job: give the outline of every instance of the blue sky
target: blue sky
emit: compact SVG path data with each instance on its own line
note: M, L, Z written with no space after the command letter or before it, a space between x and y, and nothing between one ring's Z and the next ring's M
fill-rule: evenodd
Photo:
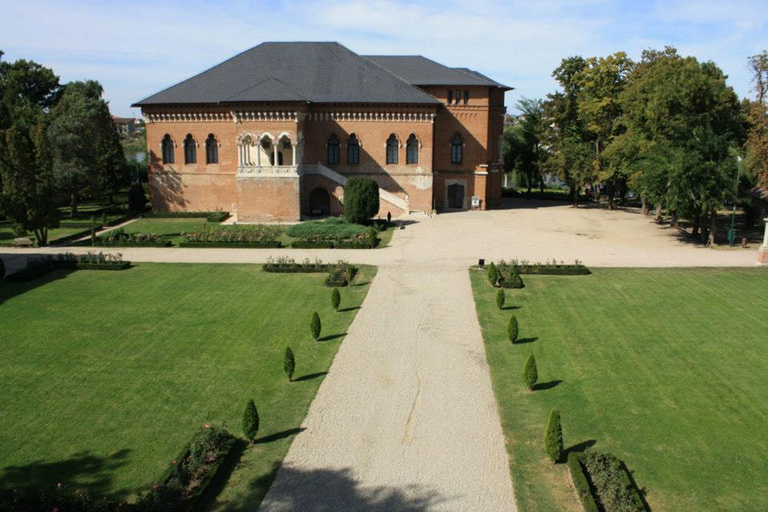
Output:
M7 60L31 59L50 67L65 81L92 78L103 83L113 114L127 116L140 113L129 104L195 74L263 41L337 41L360 54L420 54L450 66L471 67L515 88L505 99L510 112L519 97L543 97L556 88L550 72L568 55L601 56L623 50L637 60L642 49L674 45L682 54L716 62L729 76L729 82L740 97L752 96L747 57L768 48L768 0L694 1L674 0L658 1L555 0L551 1L447 0L425 2L396 0L255 1L233 0L210 1L0 0L0 47Z

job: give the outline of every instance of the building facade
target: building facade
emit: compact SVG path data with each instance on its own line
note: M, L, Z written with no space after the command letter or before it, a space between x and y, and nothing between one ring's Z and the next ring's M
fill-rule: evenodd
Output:
M449 68L420 56L360 56L336 43L264 43L196 76L137 103L145 116L149 164L150 197L154 210L230 211L241 221L294 221L311 216L343 213L344 184L350 175L376 179L380 188L380 216L415 211L483 209L497 206L501 196L501 142L505 112L504 94L509 88L466 68Z

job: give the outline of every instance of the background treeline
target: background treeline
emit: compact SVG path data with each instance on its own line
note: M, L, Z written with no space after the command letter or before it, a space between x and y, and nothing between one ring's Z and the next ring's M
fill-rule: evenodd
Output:
M544 175L555 175L567 185L574 205L578 205L579 193L596 196L602 190L609 208L626 199L630 190L639 197L645 214L654 206L659 216L664 208L674 223L679 216L692 220L694 237L708 232L709 243L713 242L716 212L723 203L738 200L746 190L756 186L768 186L768 132L766 128L768 91L768 53L764 52L749 59L757 97L740 101L720 68L711 62L699 62L695 57L682 57L672 46L661 50L645 50L639 62L631 61L623 51L604 57L583 58L579 56L564 58L553 74L561 89L548 95L546 100L522 99L517 106L521 113L514 124L505 128L505 169L517 173L518 181L529 187L544 186Z
M94 81L73 82L63 85L53 71L32 61L18 60L12 63L0 60L0 214L12 222L19 231L33 232L39 245L47 244L49 229L57 227L61 217L60 206L68 204L70 217L77 216L78 205L87 200L101 200L111 203L111 195L131 184L132 167L126 160L100 84Z

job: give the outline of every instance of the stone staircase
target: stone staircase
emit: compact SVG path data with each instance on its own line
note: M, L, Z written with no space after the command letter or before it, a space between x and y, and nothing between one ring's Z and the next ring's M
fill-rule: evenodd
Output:
M332 181L337 183L343 186L346 185L347 178L343 175L319 163L317 164L304 164L300 166L300 174L316 174L321 175ZM379 195L380 199L402 210L406 213L409 213L409 202L379 187Z

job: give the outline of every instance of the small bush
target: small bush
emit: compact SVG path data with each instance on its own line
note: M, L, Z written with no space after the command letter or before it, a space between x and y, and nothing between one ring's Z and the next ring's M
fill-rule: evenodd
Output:
M508 322L507 330L509 341L513 344L518 341L519 332L519 328L518 321L514 313L510 318Z
M498 308L498 309L502 310L504 308L505 302L505 293L503 289L499 289L496 295L496 304Z
M334 310L334 311L338 311L340 304L341 297L338 288L334 288L332 291L331 298L331 303Z
M563 438L560 413L557 409L552 409L548 419L544 436L544 448L547 455L553 462L557 462L562 459L563 451Z
M535 357L534 355L530 355L526 362L523 374L523 378L528 390L533 390L537 382L538 378L537 367Z
M488 268L487 274L488 280L492 286L496 287L499 277L498 270L493 262L491 262Z
M290 347L287 347L285 351L284 360L284 370L290 382L292 382L292 378L294 373L295 367L295 360L294 355Z
M310 323L310 329L312 336L315 341L319 340L321 333L321 321L319 316L317 312L313 312Z
M246 438L252 443L255 441L259 428L259 424L260 422L258 413L254 402L251 398L248 403L244 413L243 422L243 431Z
M351 177L347 180L344 190L344 216L348 223L368 224L370 220L378 211L380 206L379 195L379 188L377 182L371 178Z

